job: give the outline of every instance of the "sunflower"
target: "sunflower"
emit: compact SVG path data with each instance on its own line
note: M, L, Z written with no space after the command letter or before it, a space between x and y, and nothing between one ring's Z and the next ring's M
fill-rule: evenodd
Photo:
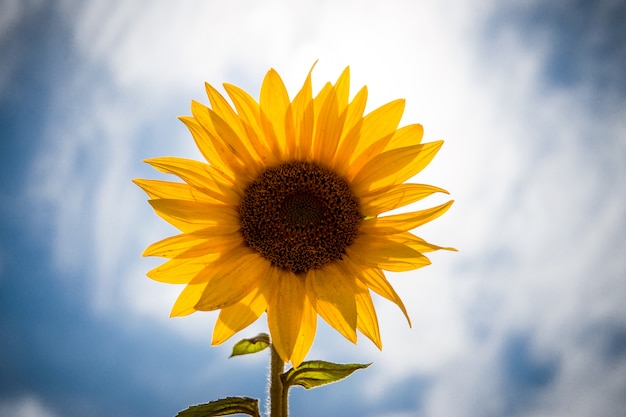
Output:
M266 314L272 343L283 360L296 367L303 361L314 340L318 315L345 337L356 344L358 330L378 347L383 348L371 291L397 304L410 323L404 304L386 278L383 271L409 271L431 263L424 253L446 248L430 244L409 231L446 213L453 201L428 209L381 216L385 212L413 203L432 194L448 192L435 186L405 182L429 164L444 141L421 143L423 126L413 124L398 128L404 108L404 100L392 101L363 116L368 92L365 86L349 101L349 66L334 84L327 82L316 96L312 95L311 71L295 98L291 101L279 74L272 68L264 78L258 102L238 86L223 84L232 105L211 85L205 84L210 107L192 101L192 116L180 118L189 129L206 162L172 157L153 158L145 161L161 172L178 176L183 182L138 179L134 181L145 191L156 214L183 232L150 245L142 255L170 259L146 275L157 281L174 284L186 284L171 310L171 316L184 316L194 312L220 310L213 333L212 344L218 345Z

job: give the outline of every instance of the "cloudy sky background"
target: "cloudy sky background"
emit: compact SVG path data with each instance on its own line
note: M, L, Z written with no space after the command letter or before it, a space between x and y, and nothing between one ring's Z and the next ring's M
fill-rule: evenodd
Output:
M21 417L112 416L172 416L189 405L235 394L265 398L267 354L227 360L232 343L210 348L210 337L216 314L204 313L174 320L167 317L180 288L150 281L144 274L160 261L139 257L145 246L174 232L154 214L131 178L161 178L140 160L165 155L200 158L188 131L175 117L188 114L192 98L206 103L203 82L238 84L256 97L266 70L276 67L292 94L299 89L312 63L319 58L313 77L315 91L350 65L354 92L367 83L370 110L402 96L407 102L403 123L423 123L426 140L446 139L442 151L417 180L449 189L456 203L445 216L421 229L420 236L461 251L432 254L433 266L390 277L413 318L412 330L394 305L376 298L384 346L382 353L365 339L355 347L322 323L309 358L343 362L374 362L371 367L338 384L310 391L294 388L290 396L293 416L441 417L495 416L616 416L626 409L626 68L626 7L623 1L353 1L87 1L3 0L0 4L0 231L0 415ZM246 338L266 329L262 320L239 335Z

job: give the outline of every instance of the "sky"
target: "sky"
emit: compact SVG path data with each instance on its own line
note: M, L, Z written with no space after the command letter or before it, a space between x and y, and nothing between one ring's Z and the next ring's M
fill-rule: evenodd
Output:
M152 281L144 275L161 261L139 256L146 246L176 232L155 215L131 178L165 178L140 161L161 155L201 158L178 115L189 115L191 99L207 103L203 82L236 84L257 97L264 74L272 67L280 73L293 97L314 61L313 84L316 91L327 81L335 81L345 66L351 66L352 95L365 84L369 90L367 112L399 97L407 100L402 124L422 123L426 141L445 139L443 149L416 181L446 188L456 202L448 214L419 229L417 235L435 243L458 248L459 252L433 253L429 267L388 277L407 306L413 325L410 329L400 311L385 299L375 298L384 346L382 352L364 338L355 346L322 323L308 359L373 364L340 383L308 391L295 387L291 392L291 414L303 417L325 415L380 417L617 416L626 408L626 81L626 3L617 0L533 1L208 1L2 0L0 9L0 417L171 416L190 405L236 394L265 399L268 352L228 360L233 342L267 330L262 319L220 347L209 346L216 312L171 319L168 313L181 288ZM442 201L435 197L425 202L431 207Z

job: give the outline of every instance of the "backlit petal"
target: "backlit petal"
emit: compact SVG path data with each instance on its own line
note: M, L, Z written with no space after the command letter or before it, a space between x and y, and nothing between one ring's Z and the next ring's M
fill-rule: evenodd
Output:
M193 259L171 259L148 272L147 276L156 281L173 284L187 284L193 279L212 262L219 258L219 254L215 253L206 254L201 257Z
M141 256L156 256L168 258L195 258L210 253L218 253L240 246L244 243L243 238L236 228L225 226L216 225L216 226L189 233L185 233L166 238L149 246Z
M399 148L417 145L420 144L423 137L424 130L422 125L418 124L411 124L400 128L394 133L389 142L385 147L383 151Z
M367 337L380 349L382 349L382 343L377 316L369 290L364 284L357 280L356 283L358 291L355 293L355 297L357 312L357 328L361 333Z
M387 237L370 235L366 237L359 237L350 247L346 248L347 254L353 259L358 260L363 265L373 268L377 267L387 270L399 272L421 268L430 264L429 259L425 256L407 245L390 240Z
M299 333L294 346L291 358L292 367L298 367L304 360L312 345L316 333L317 319L317 313L311 304L309 297L305 295L303 302L301 321Z
M405 306L404 306L403 302L386 278L383 272L380 269L372 268L363 271L358 277L358 278L362 283L373 291L397 305L405 316L410 326L411 326L411 321Z
M206 311L211 311L229 306L239 301L255 287L262 285L267 276L270 269L270 262L256 253L246 248L241 256L232 256L230 259L215 267L216 271L212 274L202 295L195 307L197 310Z
M248 169L258 166L258 158L253 153L252 146L245 136L240 136L240 133L216 112L198 103L192 102L192 113L195 119L205 130L206 134L220 156L231 168L236 173L240 175Z
M239 87L229 84L223 84L235 106L244 128L249 142L264 165L274 165L277 156L273 152L277 147L275 143L275 139L273 135L265 136L261 123L260 107L258 103L247 93Z
M360 130L358 138L358 143L355 149L350 165L350 172L356 172L358 171L374 157L382 152L391 139L401 119L405 104L405 100L399 99L386 104L376 109L364 117ZM352 177L351 173L347 174Z
M225 205L219 205L192 201L165 199L149 200L150 204L158 214L164 214L178 219L182 221L195 224L204 228L210 225L222 224L227 225L238 224L239 220L237 211L233 208Z
M215 115L225 122L230 128L236 138L236 144L240 149L245 148L247 153L253 152L248 140L247 141L241 141L237 138L245 138L247 134L242 121L228 102L212 85L205 83L205 89L211 105L211 109ZM204 117L199 120L203 126L211 131L212 135L219 135L213 123L212 119L208 120ZM210 113L206 112L202 112L202 116Z
M247 327L259 318L267 308L267 301L265 292L260 287L254 289L240 300L236 303L221 310L215 325L212 338L212 345L219 345L241 330Z
M446 212L450 208L454 200L448 202L432 208L412 212L373 218L363 222L362 229L367 233L372 233L387 234L411 230L429 222L437 218Z
M344 112L348 105L350 82L350 68L346 67L338 79L335 85L335 92L337 99L338 106L338 110L340 114Z
M375 217L382 213L416 202L433 194L439 192L449 194L446 190L433 186L422 184L396 184L362 197L361 200L361 211L364 216L368 216Z
M368 191L386 187L403 182L420 172L432 159L440 148L443 142L439 141L407 147L394 149L387 151L377 155L354 176L353 180L356 194L364 193Z
M286 133L287 113L290 103L287 91L282 80L276 71L271 69L267 74L263 81L260 96L260 104L263 129L267 137L275 136L275 141L271 142L276 148L274 151L276 155L285 158L287 150L287 137ZM295 149L295 142L292 148Z
M210 197L221 202L228 204L237 204L240 195L236 193L236 188L232 182L224 177L213 167L207 164L183 158L165 157L160 158L154 158L145 160L145 162L162 172L176 175L182 179L188 184Z
M174 304L170 313L170 317L185 316L197 311L195 307L203 292L207 285L205 281L204 283L194 284L189 284L184 288Z
M344 111L346 114L340 138L338 150L334 156L334 163L332 165L339 175L346 176L350 167L350 163L353 154L358 145L363 121L363 114L366 104L368 89L364 86L356 95L352 101Z
M293 115L295 140L295 149L289 155L298 159L307 159L312 154L312 136L314 128L314 106L312 98L312 88L311 73L313 68L312 67L300 92L295 97L290 107Z
M307 293L310 297L317 312L327 323L338 331L349 340L356 344L356 330L357 316L355 298L355 285L352 278L347 277L337 264L330 264L323 268L309 271L306 282Z
M388 239L397 242L404 244L419 252L423 253L432 252L438 250L458 251L457 249L450 247L444 247L432 244L428 242L423 239L416 236L409 232L400 233L388 235Z
M330 161L335 154L338 146L342 129L344 114L340 114L338 100L336 92L334 88L330 88L330 92L324 101L317 116L314 143L313 144L313 159L320 161Z
M158 180L134 179L133 182L144 190L149 197L153 199L179 199L203 202L208 203L219 203L220 201L213 198L193 187L187 184Z
M268 321L268 325L272 339L272 343L281 357L285 362L289 362L292 358L294 350L299 341L302 337L301 330L305 308L306 291L302 277L282 270L273 266L270 272L268 279L272 281L272 288L269 295L267 311Z
M234 156L228 153L223 153L224 145L222 141L217 139L214 133L209 134L206 128L202 126L198 120L193 117L182 116L178 118L186 125L193 137L197 147L205 158L210 164L226 178L232 179L236 176L233 173L241 169L241 165Z

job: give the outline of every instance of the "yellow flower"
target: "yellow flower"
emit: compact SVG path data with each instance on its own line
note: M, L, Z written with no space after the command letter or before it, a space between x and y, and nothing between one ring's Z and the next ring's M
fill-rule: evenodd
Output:
M184 183L139 179L134 181L151 197L150 203L158 215L183 232L148 246L143 255L170 259L147 274L152 280L186 285L172 308L171 316L182 316L198 311L220 310L214 329L212 344L222 343L266 313L271 340L283 360L298 366L308 353L316 333L317 315L355 344L358 330L382 349L378 322L370 290L397 304L409 320L403 303L382 271L409 271L431 263L423 253L445 248L430 244L408 231L441 216L453 201L432 208L403 214L379 215L444 190L430 185L406 183L432 160L444 141L421 143L423 126L414 124L398 128L404 108L404 100L393 101L363 116L368 90L363 87L349 102L349 68L345 69L335 84L326 83L316 97L312 96L311 72L292 101L277 71L269 70L262 84L259 103L236 85L223 85L234 107L211 85L205 85L211 108L192 101L192 117L181 117L208 163L173 157L156 158L145 161L161 172L177 175Z

